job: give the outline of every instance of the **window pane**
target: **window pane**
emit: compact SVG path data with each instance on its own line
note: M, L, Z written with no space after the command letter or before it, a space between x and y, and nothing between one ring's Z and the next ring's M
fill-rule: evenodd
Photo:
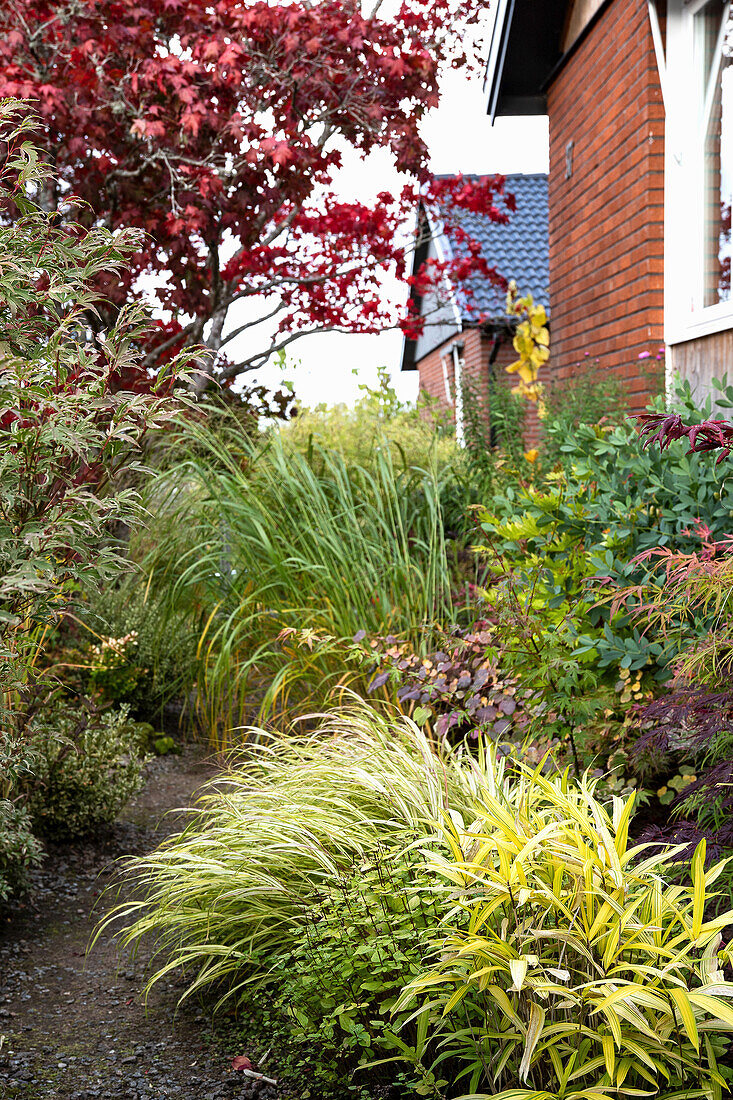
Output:
M704 305L709 306L731 298L731 206L733 199L733 37L730 33L729 7L718 0L710 0L698 15L698 40L702 62L705 146L704 151L704 190L705 206L704 229ZM724 18L727 23L725 37L720 39Z

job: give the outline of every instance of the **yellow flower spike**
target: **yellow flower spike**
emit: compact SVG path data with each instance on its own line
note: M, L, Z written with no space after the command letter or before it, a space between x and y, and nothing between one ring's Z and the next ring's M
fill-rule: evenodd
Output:
M525 460L532 464L536 462L539 455L538 449L530 449L524 453Z

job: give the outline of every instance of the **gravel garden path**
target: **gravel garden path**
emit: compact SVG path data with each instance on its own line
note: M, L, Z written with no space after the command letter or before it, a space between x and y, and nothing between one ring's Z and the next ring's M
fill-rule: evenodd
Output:
M146 785L107 834L91 842L49 848L47 859L34 875L30 893L0 916L0 1063L0 1097L4 1100L224 1100L240 1097L277 1095L269 1085L247 1078L231 1069L231 1057L246 1051L226 1051L213 1035L209 1018L195 1003L175 1010L182 986L176 978L160 983L145 1009L140 993L151 949L149 944L133 958L120 952L112 939L103 937L90 952L87 944L101 912L116 899L99 897L113 876L115 859L149 851L163 836L181 827L181 817L166 811L190 804L193 793L213 772L198 750L188 747L182 755L162 758L151 763Z

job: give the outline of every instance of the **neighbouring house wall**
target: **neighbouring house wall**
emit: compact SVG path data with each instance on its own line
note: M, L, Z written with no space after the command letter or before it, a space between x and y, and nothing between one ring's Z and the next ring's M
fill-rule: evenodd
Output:
M663 341L664 110L646 0L614 0L573 52L547 92L550 127L550 267L552 330L552 375L560 380L574 374L589 352L592 362L598 358L601 380L607 373L621 380L633 409L643 407L655 387L643 373L649 360L639 361L640 352L656 352ZM567 178L566 150L573 142L571 172Z
M489 387L489 363L493 347L493 337L475 328L468 328L458 337L448 341L420 360L418 367L421 392L433 398L441 409L454 411L455 384L453 363L450 349L455 339L463 342L464 377L472 384L481 401L488 401ZM517 354L509 337L505 333L494 362L493 372L496 383L507 387L515 384L517 377L506 372L506 367L517 360ZM534 405L528 402L524 438L525 448L535 447L539 439L540 426ZM451 399L449 403L446 394L442 358L445 358Z
M711 383L714 378L722 379L724 375L728 375L728 381L733 385L733 329L721 332L668 347L669 363L672 372L677 372L691 383L693 391L701 397L707 396L711 391Z
M451 346L457 340L463 343L464 370L469 378L477 380L487 376L491 339L475 328L467 328L462 333L443 343L419 361L418 365L420 385L420 391L435 399L442 409L454 408L455 390ZM446 393L442 360L446 360L449 388L451 397L449 403Z

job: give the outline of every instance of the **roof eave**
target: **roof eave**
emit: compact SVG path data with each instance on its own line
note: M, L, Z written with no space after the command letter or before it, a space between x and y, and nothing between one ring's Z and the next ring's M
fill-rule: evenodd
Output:
M487 95L487 111L492 122L499 116L545 114L547 110L546 93L548 76L553 72L562 56L562 33L570 0L543 0L540 6L533 0L500 0L491 40L484 85Z
M492 126L495 121L504 66L514 10L515 0L499 0L499 5L493 29L484 83L484 90L488 89L488 105L487 110Z

